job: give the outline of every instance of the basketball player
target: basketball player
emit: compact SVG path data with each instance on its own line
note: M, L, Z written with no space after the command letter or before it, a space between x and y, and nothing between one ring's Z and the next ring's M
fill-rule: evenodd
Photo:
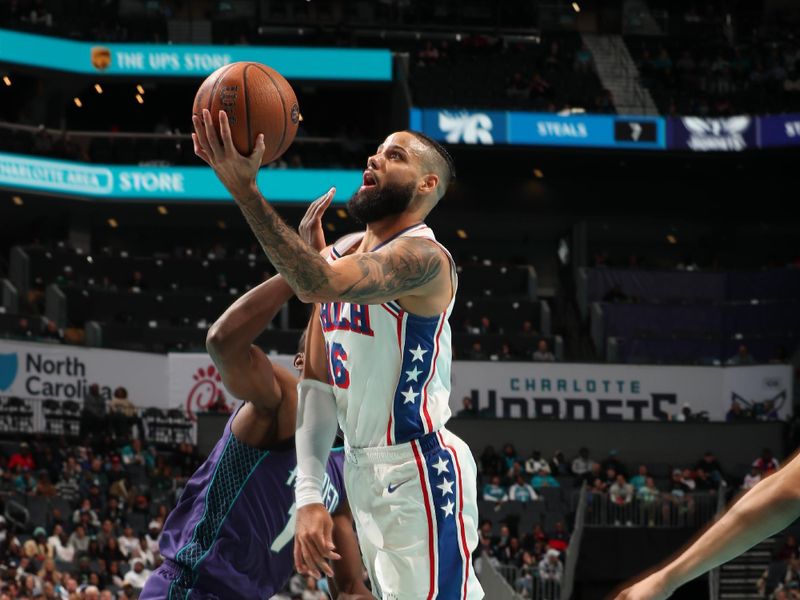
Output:
M453 260L423 221L443 195L454 174L451 158L438 143L416 132L402 131L389 135L368 160L361 187L348 203L349 213L367 226L364 232L346 237L332 247L327 260L287 227L258 190L255 179L265 147L261 135L250 158L240 155L233 146L227 115L219 113L221 141L217 135L210 112L194 118L195 153L208 163L231 193L271 261L302 301L320 304L310 326L305 377L299 387L297 445L298 451L296 565L301 572L319 572L333 555L332 525L320 495L326 461L338 422L345 435L346 456L345 481L363 555L376 595L384 599L429 598L451 599L484 597L469 559L477 543L476 467L468 446L444 427L449 415L451 353L449 320L458 281Z
M753 487L731 506L726 513L672 561L616 596L616 600L662 600L668 598L678 587L741 554L761 541L789 526L800 517L800 455L796 455L785 466Z
M293 483L297 473L294 443L298 376L273 363L252 343L294 293L279 275L274 277L240 297L214 324L208 334L208 350L228 390L245 402L226 424L223 435L203 465L191 476L179 501L166 520L159 546L165 561L149 578L139 598L144 600L183 599L266 599L279 592L293 572L293 544L295 512ZM351 595L339 597L373 598L361 580L362 566L343 483L343 457L341 451L331 453L324 476L324 505L332 515L336 544L341 560L336 560L332 588ZM321 238L320 215L331 199L329 194L312 204L303 225L308 237ZM304 357L301 351L295 358L295 367L301 369Z

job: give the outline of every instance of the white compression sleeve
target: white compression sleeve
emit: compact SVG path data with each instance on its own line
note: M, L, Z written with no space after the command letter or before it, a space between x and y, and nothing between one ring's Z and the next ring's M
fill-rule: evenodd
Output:
M335 397L331 385L314 380L304 379L298 383L298 399L295 441L298 467L295 488L296 504L298 508L312 503L323 503L322 490L328 457L337 431L337 414Z

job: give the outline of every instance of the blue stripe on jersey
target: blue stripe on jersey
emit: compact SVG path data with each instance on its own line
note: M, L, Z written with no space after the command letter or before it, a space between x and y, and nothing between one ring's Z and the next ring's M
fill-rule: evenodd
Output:
M464 564L459 545L457 517L459 513L458 501L459 497L457 476L451 455L437 443L439 449L425 454L425 460L435 516L435 541L438 550L437 571L438 593L436 597L443 599L459 599L462 594Z
M435 352L435 339L441 316L427 318L409 314L406 318L405 335L402 358L402 364L394 399L393 410L394 434L394 443L403 443L426 434L421 412L421 404L424 398L423 389L432 369Z
M252 474L264 458L269 454L269 450L260 450L243 444L237 440L233 434L229 433L228 440L215 468L214 474L205 494L205 509L202 517L195 526L191 539L176 555L175 561L185 568L181 569L181 574L171 584L169 592L169 600L176 600L188 597L198 576L198 569L212 547L226 518Z

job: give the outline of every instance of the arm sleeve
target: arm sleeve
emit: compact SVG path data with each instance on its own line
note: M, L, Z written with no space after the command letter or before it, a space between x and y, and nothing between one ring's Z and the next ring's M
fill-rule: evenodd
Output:
M305 379L298 384L298 404L295 440L298 466L295 488L296 503L298 508L309 504L323 503L322 490L327 461L337 430L337 417L335 397L331 386L315 380Z

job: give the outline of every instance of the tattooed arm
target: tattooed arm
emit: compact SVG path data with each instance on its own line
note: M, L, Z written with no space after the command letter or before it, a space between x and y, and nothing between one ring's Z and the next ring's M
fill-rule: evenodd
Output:
M231 193L271 262L303 302L344 301L358 303L380 303L408 296L425 296L443 292L449 295L451 282L448 260L435 244L420 238L399 238L376 252L351 255L330 264L290 229L258 191L256 177L264 150L263 136L259 136L253 154L249 157L241 156L233 146L227 115L220 110L219 118L221 139L217 134L209 112L204 109L202 117L193 116L195 153L212 167L221 181Z
M272 207L258 195L240 203L242 212L270 260L303 302L342 301L369 304L380 303L406 296L423 295L441 281L440 275L445 273L449 284L449 271L444 263L448 261L439 248L427 240L419 238L400 238L388 244L379 251L346 256L330 264L300 239L280 218Z

